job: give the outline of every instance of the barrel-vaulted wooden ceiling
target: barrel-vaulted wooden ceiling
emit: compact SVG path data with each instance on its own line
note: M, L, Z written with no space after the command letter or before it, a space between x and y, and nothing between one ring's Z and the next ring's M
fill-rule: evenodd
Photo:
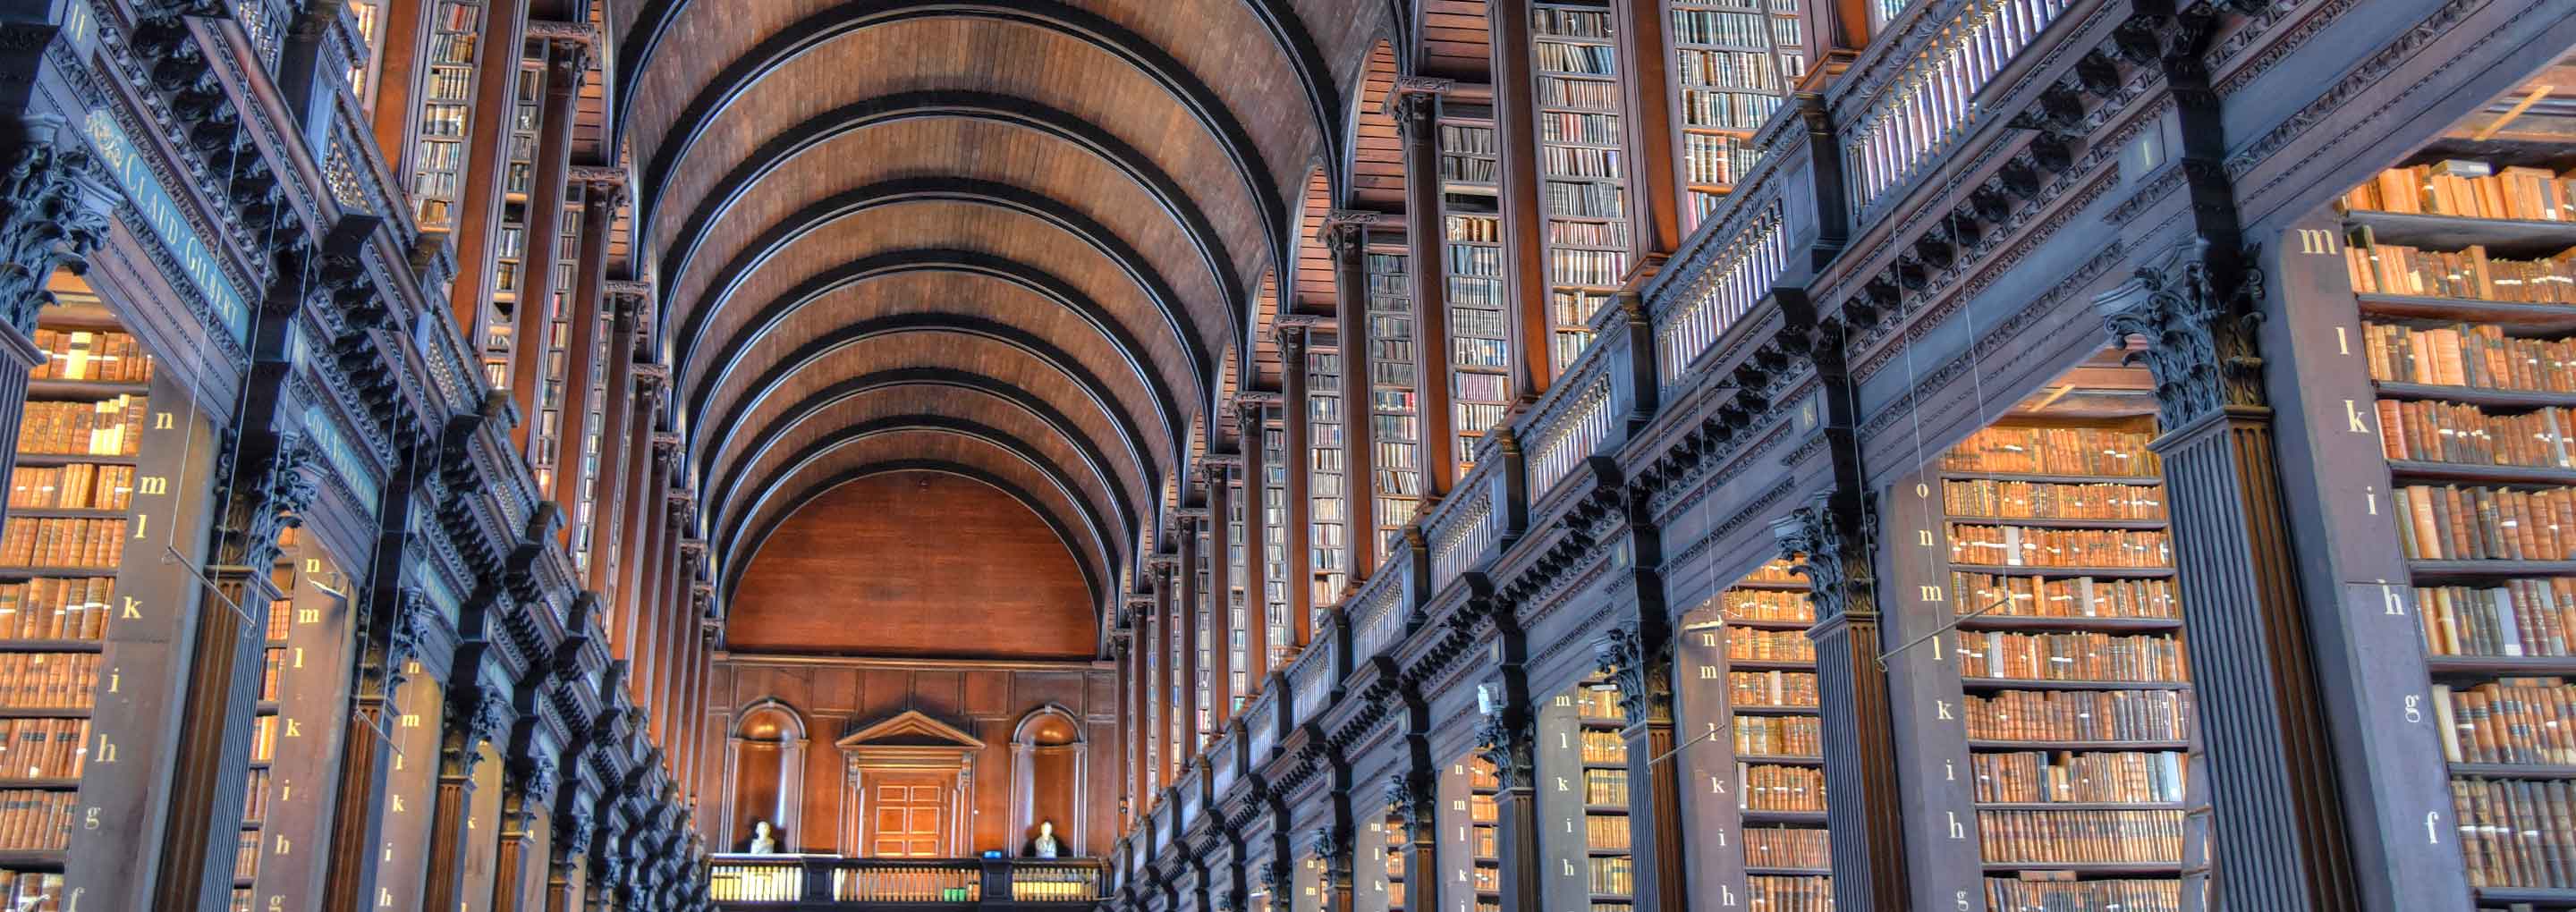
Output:
M634 269L658 283L664 307L659 333L723 591L783 517L835 485L881 472L930 469L977 479L1012 494L1059 531L1104 606L1144 538L1160 535L1174 478L1193 471L1194 427L1231 434L1232 420L1208 420L1235 390L1268 385L1257 367L1269 295L1303 297L1293 264L1308 245L1310 175L1341 189L1387 144L1364 133L1406 35L1418 28L1402 0L644 0L606 5L607 31L617 37L606 143L627 155L634 177Z

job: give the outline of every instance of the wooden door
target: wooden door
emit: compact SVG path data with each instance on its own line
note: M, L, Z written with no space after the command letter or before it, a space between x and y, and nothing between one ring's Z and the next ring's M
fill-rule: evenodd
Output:
M871 828L867 855L880 858L927 858L946 857L944 834L953 774L925 773L875 773L868 783Z

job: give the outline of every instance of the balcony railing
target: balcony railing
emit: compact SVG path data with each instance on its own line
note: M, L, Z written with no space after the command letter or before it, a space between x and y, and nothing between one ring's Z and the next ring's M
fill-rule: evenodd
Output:
M1708 266L1673 284L1665 306L1653 309L1654 334L1660 381L1668 387L1680 383L1712 345L1768 295L1787 264L1788 242L1782 223L1780 200L1776 200L1745 216L1745 223L1720 241Z
M1929 37L1913 48L1888 47L1883 53L1906 55L1894 76L1878 86L1857 112L1836 119L1848 124L1841 137L1851 213L1864 214L1893 191L1917 177L1919 168L1969 130L1980 114L1977 99L1982 90L2071 5L2075 0L1970 0L1948 10L1925 8L1919 15L1945 15L1948 19L1929 31Z
M1437 594L1477 560L1481 559L1501 534L1503 516L1496 504L1494 478L1502 469L1499 461L1485 460L1478 463L1425 522L1425 535L1430 553L1430 575L1425 592Z
M709 894L719 904L745 907L775 904L880 902L889 903L1089 903L1101 897L1102 865L1097 859L861 859L814 855L718 855L710 865Z
M1346 616L1352 625L1352 645L1355 659L1363 660L1374 657L1403 637L1407 622L1405 574L1389 571L1375 574L1346 603ZM1399 562L1390 564L1390 568L1403 566Z

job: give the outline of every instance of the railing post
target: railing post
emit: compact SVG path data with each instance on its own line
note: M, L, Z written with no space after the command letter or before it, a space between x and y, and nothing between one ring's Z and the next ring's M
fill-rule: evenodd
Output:
M982 901L1008 901L1012 899L1012 863L1009 859L993 858L982 858L980 862L980 885L979 896Z

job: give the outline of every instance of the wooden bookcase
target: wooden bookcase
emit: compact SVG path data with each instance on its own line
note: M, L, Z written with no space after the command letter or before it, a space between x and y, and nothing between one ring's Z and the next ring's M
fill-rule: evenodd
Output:
M420 102L411 163L411 193L416 219L422 228L452 228L462 203L464 176L471 171L469 143L486 5L478 0L436 0L429 22L428 51L419 89Z
M1475 442L1505 419L1510 399L1511 346L1508 311L1504 303L1500 216L1497 209L1495 130L1489 121L1451 118L1439 125L1447 313L1450 348L1444 359L1449 367L1455 441L1453 457L1460 477L1473 468Z
M2555 735L2569 720L2575 673L2576 543L2558 538L2568 522L2555 507L2576 497L2576 457L2567 440L2576 426L2576 381L2557 352L2576 352L2576 275L2561 256L2576 246L2576 185L2556 176L2576 158L2576 146L2505 143L2481 147L2447 138L2342 199L2338 231L2345 274L2336 283L2323 257L2301 261L2316 272L2291 281L2349 291L2359 335L2350 346L2367 366L2392 506L2375 520L2394 534L2411 590L2412 632L2387 624L2386 637L2412 639L2420 654L2442 781L2422 785L2447 792L2462 871L2478 909L2576 910L2576 876L2550 861L2576 837L2564 809L2576 800L2576 752Z
M1287 536L1286 488L1288 468L1285 430L1266 416L1261 423L1263 476L1259 481L1262 502L1264 591L1261 595L1266 607L1270 654L1266 668L1281 669L1298 648L1289 614L1289 587L1296 584L1291 568L1297 565L1288 553ZM1265 416L1276 411L1264 407Z
M1406 869L1409 834L1401 819L1391 815L1371 827L1376 838L1371 845L1371 863L1376 874L1377 888L1383 895L1383 907L1389 912L1405 912L1407 906Z
M1694 227L1756 162L1751 137L1780 105L1786 86L1800 74L1789 62L1796 59L1797 0L1722 0L1669 0L1670 40L1674 50L1673 84L1677 95L1676 156L1683 196L1680 210L1685 231ZM1781 46L1773 19L1785 18L1790 38Z
M1627 163L1622 136L1621 68L1608 5L1597 2L1533 3L1531 29L1537 88L1538 161L1544 219L1545 273L1551 374L1561 374L1589 343L1589 318L1614 295L1626 272L1628 252Z
M1756 792L1754 784L1799 781L1821 767L1817 685L1811 648L1800 644L1815 621L1806 579L1776 559L1757 568L1709 603L1685 615L1677 649L1677 733L1697 740L1680 749L1688 773L1684 786L1699 798L1686 814L1686 832L1726 834L1694 845L1691 862L1707 872L1709 895L1753 908L1795 912L1826 909L1831 897L1826 840L1821 799Z
M1420 506L1422 457L1418 375L1408 255L1403 252L1400 235L1372 230L1366 258L1368 340L1369 344L1368 413L1371 426L1373 520L1382 555L1400 547L1402 531Z
M91 720L105 637L118 590L154 378L153 361L106 307L89 298L64 295L64 304L46 309L33 339L48 361L32 371L5 532L0 534L0 732L0 800L8 839L0 848L0 894L14 907L57 902L77 796L97 743Z
M1318 619L1311 629L1321 629L1320 612L1338 603L1346 587L1349 573L1348 524L1344 423L1346 414L1343 369L1337 339L1328 332L1311 333L1304 368L1307 372L1307 405L1303 420L1308 422L1310 561L1307 574Z
M2095 358L1960 443L1933 456L1922 474L1900 483L1890 506L1898 551L1889 563L1887 660L1893 699L1929 711L1898 713L1898 737L1930 776L1908 788L1916 855L1918 902L1973 900L1972 911L2117 905L2138 912L2179 912L2189 860L2205 857L2207 816L2182 628L2186 603L2176 583L2161 465L2147 445L2159 434L2144 369L2121 366L2115 350Z
M270 600L263 625L262 670L251 732L251 751L240 837L236 855L232 904L235 909L255 908L254 888L269 848L263 830L271 814L270 803L278 777L276 770L281 721L280 703L288 672L295 572L292 549L294 531L290 529L282 536L280 558L269 574L272 586L286 597Z

